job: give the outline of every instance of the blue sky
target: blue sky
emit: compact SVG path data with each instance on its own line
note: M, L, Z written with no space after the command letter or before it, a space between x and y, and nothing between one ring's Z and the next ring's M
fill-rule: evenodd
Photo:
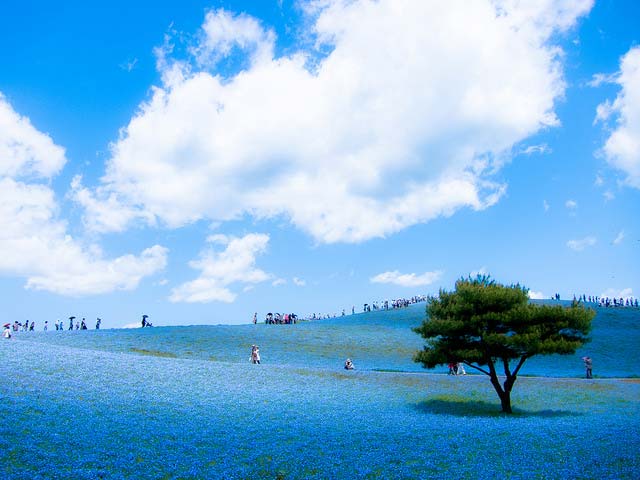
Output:
M234 1L122 2L94 5L89 2L14 2L3 7L0 55L0 283L3 301L0 313L6 321L31 319L39 325L72 315L92 320L100 315L106 328L136 323L144 312L158 325L244 323L256 312L338 313L377 300L434 293L473 272L485 272L504 283L519 282L531 289L531 297L587 295L640 296L640 31L638 2L605 0L432 2L312 0Z

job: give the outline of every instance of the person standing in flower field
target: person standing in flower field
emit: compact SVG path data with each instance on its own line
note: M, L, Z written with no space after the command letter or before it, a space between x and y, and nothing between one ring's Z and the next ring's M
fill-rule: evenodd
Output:
M588 356L582 358L583 361L585 366L586 372L586 378L588 379L592 379L592 359Z
M251 357L251 362L254 364L260 364L260 357L259 348L256 344L252 346Z

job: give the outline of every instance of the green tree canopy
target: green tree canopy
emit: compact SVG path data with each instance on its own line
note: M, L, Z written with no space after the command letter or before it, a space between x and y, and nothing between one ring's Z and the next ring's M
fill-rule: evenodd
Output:
M438 297L429 297L426 309L428 318L414 331L426 339L426 346L414 356L414 360L429 368L452 362L461 362L489 376L492 384L500 399L503 412L512 413L510 394L519 372L526 360L534 355L555 354L572 354L587 341L595 312L575 303L569 306L530 304L527 289L518 285L504 286L493 281L487 276L479 276L474 279L459 279L453 292L441 290ZM501 363L505 381L501 384L497 369Z

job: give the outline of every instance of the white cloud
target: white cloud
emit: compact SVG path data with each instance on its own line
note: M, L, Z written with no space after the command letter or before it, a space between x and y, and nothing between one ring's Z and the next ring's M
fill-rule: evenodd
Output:
M552 149L546 144L541 144L539 145L531 145L523 149L523 150L519 153L527 155L536 154L548 154L552 152Z
M85 225L91 230L98 233L113 232L123 232L132 222L136 221L152 225L156 222L154 216L143 210L123 203L118 199L118 195L113 191L102 194L103 189L98 187L97 192L101 200L97 200L96 195L90 190L82 186L82 176L77 175L72 179L71 188L68 196L83 207L84 211L83 220Z
M633 294L632 288L625 288L620 290L613 288L609 288L603 292L600 296L602 298L613 298L620 299L618 298L628 299L635 298Z
M165 268L167 249L157 245L143 251L140 256L126 255L110 260L104 259L99 247L92 245L84 247L66 233L66 223L56 219L55 213L58 209L52 190L47 186L22 183L9 178L0 179L0 251L5 252L0 258L0 271L27 277L27 288L44 290L63 295L84 295L106 293L115 290L130 290L136 288L142 278L153 274Z
M301 286L301 287L306 285L306 281L302 279L297 278L299 277L294 277L293 279L293 283L297 286Z
M272 282L272 286L278 286L286 284L287 282L285 279L281 278L277 278Z
M567 241L567 246L575 251L581 251L588 247L594 246L597 241L595 237L591 236L586 237L581 239L571 240Z
M167 250L158 244L143 251L139 256L127 255L111 260L89 257L77 248L57 249L54 254L67 255L74 263L63 265L58 261L55 270L50 269L39 275L34 274L28 278L27 287L67 295L82 295L106 293L116 290L132 290L136 288L143 277L151 275L165 268L166 262Z
M199 64L211 67L216 65L220 60L231 55L235 48L251 56L251 62L269 61L272 59L275 39L273 32L264 30L259 21L245 14L233 15L227 11L221 9L207 12L200 34L200 42L190 49Z
M130 72L135 69L138 62L138 58L132 58L134 59L129 59L124 62L120 64L120 68L128 72Z
M389 271L382 273L370 278L371 283L389 283L405 287L413 287L430 285L439 279L443 272L441 271L426 272L420 275L414 273L406 274L402 274L396 270L394 271Z
M621 230L613 241L614 246L615 245L619 245L623 240L625 236L623 229L622 232Z
M593 121L593 126L600 122L606 122L615 112L614 108L610 101L606 100L606 101L596 107L596 115Z
M480 276L488 275L488 271L486 267L484 266L482 266L482 267L476 270L471 271L470 273L470 277L473 278Z
M127 329L140 328L141 328L141 322L134 322L136 323L131 323L123 325L121 328Z
M603 84L617 83L618 75L616 74L609 74L597 73L593 75L592 80L587 83L588 86L593 87L598 87Z
M26 288L73 296L107 293L116 290L130 290L136 288L143 277L154 274L165 267L167 250L157 245L143 251L139 256L126 255L113 259L105 259L98 245L85 245L68 235L66 223L57 216L59 208L53 191L48 184L35 183L36 178L49 182L60 170L66 161L63 148L54 144L51 138L35 129L27 118L18 115L0 93L0 252L0 273L20 276L26 278Z
M603 196L605 200L605 202L611 201L611 200L615 199L615 195L611 191L607 190L608 191L603 192Z
M615 82L620 86L621 90L613 102L606 101L598 106L595 121L607 121L610 117L615 117L615 127L602 148L604 156L610 165L624 173L626 177L624 181L627 185L640 189L640 47L634 47L621 58L620 71L616 76Z
M236 283L244 284L244 287L270 280L272 276L255 267L256 257L265 252L269 239L269 235L253 233L240 238L230 237L223 235L212 235L207 239L209 243L226 246L223 251L216 251L211 247L201 253L200 258L189 263L192 268L200 271L199 277L194 280L185 283L173 289L169 300L173 302L204 303L215 301L230 303L234 302L237 295L227 287Z
M548 298L548 296L544 295L542 292L538 291L529 290L528 293L529 298L532 299L540 300Z
M23 176L43 177L48 178L58 173L66 162L64 149L53 142L50 136L39 131L31 124L29 118L19 115L8 102L2 93L0 93L0 177L5 176L16 178Z
M565 202L565 207L571 210L573 210L577 208L578 206L577 202L575 201L570 199Z
M171 45L158 49L158 66L163 79L114 142L102 186L79 202L87 207L87 224L100 231L121 230L126 223L155 218L172 228L204 218L222 222L248 214L258 218L283 216L321 242L356 242L387 235L467 207L478 211L496 203L507 187L492 180L492 175L509 159L514 146L540 130L559 123L553 109L565 91L559 46L553 44L553 34L573 26L591 7L591 0L530 2L502 1L423 2L388 0L375 2L334 0L304 4L317 50L302 50L274 58L275 34L250 17L219 10L208 13L189 59L171 59ZM87 199L110 204L108 216ZM218 67L231 57L239 71ZM123 208L121 216L112 210Z
M548 200L543 200L543 207L545 212L547 212L549 210L550 206L548 202L546 201Z

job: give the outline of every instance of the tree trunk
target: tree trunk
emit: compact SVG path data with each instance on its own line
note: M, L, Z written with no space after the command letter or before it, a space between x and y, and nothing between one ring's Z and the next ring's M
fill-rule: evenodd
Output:
M504 371L506 376L506 379L504 383L504 394L501 396L502 412L512 414L510 395L513 387L517 378L517 373L523 364L526 358L527 357L523 356L520 361L516 369L512 372L510 372L509 365L509 359L503 358Z
M498 393L500 397L501 402L502 412L505 413L512 414L511 402L510 397L510 391L503 391L502 393Z
M511 402L510 395L513 384L516 378L512 376L508 376L503 389L496 371L495 366L491 359L488 363L490 380L501 401L502 412L505 413L512 414Z

